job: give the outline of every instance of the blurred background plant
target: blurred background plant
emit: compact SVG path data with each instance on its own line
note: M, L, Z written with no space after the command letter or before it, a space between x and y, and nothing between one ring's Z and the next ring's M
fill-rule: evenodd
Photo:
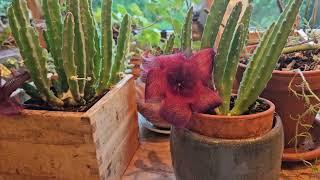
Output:
M3 43L8 37L10 33L10 29L8 25L7 12L6 12L11 2L10 0L0 0L0 47Z
M133 40L137 42L139 47L144 48L149 48L162 46L161 38L167 37L164 31L169 32L173 32L177 35L180 35L182 23L184 19L185 13L190 6L196 4L200 4L201 0L118 0L114 2L113 9L115 13L113 15L115 23L117 24L124 14L128 13L132 16L133 22L133 30L135 35ZM101 10L100 6L101 4L101 0L93 0L93 7L97 15L95 16L98 23L101 18L98 14ZM177 39L176 46L179 46L179 41Z

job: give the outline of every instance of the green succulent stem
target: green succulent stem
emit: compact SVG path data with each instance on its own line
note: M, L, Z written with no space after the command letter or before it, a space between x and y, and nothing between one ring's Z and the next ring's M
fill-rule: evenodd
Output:
M174 45L175 39L175 35L174 33L170 35L168 40L167 40L164 52L164 54L168 54L172 53Z
M47 29L44 34L44 36L46 40L46 44L49 48L51 54L54 60L54 65L55 63L56 70L59 76L59 81L58 79L57 83L59 87L57 88L59 93L65 92L68 90L67 81L65 73L63 69L63 62L61 49L62 41L63 25L61 12L61 8L59 2L60 1L48 0L42 0L44 15L46 23Z
M86 62L87 64L86 68L87 76L90 80L86 82L85 95L85 99L89 100L90 99L95 95L96 91L96 81L97 77L95 73L94 74L95 64L95 58L97 55L97 49L96 43L99 43L92 37L95 37L96 29L94 19L91 12L92 10L90 4L90 0L80 0L80 2L81 22L84 35L85 34L84 38L85 46Z
M58 98L54 94L50 89L48 81L47 74L46 64L47 60L42 48L39 43L37 31L31 26L29 17L28 12L27 4L25 0L15 0L12 4L8 11L9 15L9 19L11 22L14 37L18 40L18 45L21 50L25 65L28 69L31 76L35 84L40 92L42 99L46 101L55 106L63 106L64 103Z
M75 29L75 25L74 18L71 12L68 12L65 19L64 27L62 52L63 56L64 63L64 68L67 78L70 89L72 96L75 101L79 102L81 99L78 82L77 77L77 68L75 64L75 53L74 49L75 43L75 33L74 35Z
M81 93L81 97L84 97L84 92L87 79L87 68L86 49L85 32L84 32L82 24L83 22L81 18L81 14L84 13L80 11L80 1L78 0L67 0L67 7L69 11L73 14L75 22L75 44L74 49L75 53L75 57L77 68L77 72L79 80L78 80L80 95Z
M300 51L315 50L319 49L320 48L320 44L298 44L300 45L296 45L284 48L282 52L282 54L287 54Z
M126 51L128 48L131 31L131 22L130 18L128 14L126 14L123 19L121 24L120 29L117 45L117 51L112 66L110 78L108 84L108 86L110 86L114 84L120 80L121 79L120 74L120 73L124 71L125 65L125 59Z
M288 37L290 33L303 0L290 0L286 8L279 18L276 24L270 27L266 36L265 34L265 40L260 42L260 45L250 60L248 67L245 72L243 78L241 82L237 100L235 101L235 105L231 112L231 115L240 115L246 112L252 104L256 101L258 97L266 86L269 80L271 79L272 73L285 46L287 42ZM267 41L267 45L262 43L266 43Z
M183 24L181 43L181 50L187 52L191 52L192 48L192 31L193 13L193 7L191 7L188 11L184 25Z
M220 114L228 114L230 109L230 99L232 90L232 86L236 70L240 50L240 46L243 40L243 23L238 29L236 34L235 30L237 27L241 12L242 8L242 4L240 1L233 9L224 31L222 35L215 60L214 67L214 80L217 90L223 101L222 105L219 107L218 112Z
M214 44L217 36L224 16L228 5L229 4L229 0L214 0L207 18L203 34L201 42L201 49L212 48L214 47Z
M92 5L92 0L66 0L66 15L64 21L62 19L62 10L58 0L43 0L43 10L47 28L44 33L47 49L43 49L40 45L37 32L30 22L29 14L26 0L14 0L8 11L10 21L10 25L13 35L16 40L25 64L29 72L41 99L53 107L74 106L78 106L83 105L96 96L104 92L120 80L119 74L124 71L125 58L129 48L129 42L131 30L131 22L128 14L123 20L117 45L113 46L112 19L112 13L111 8L112 4L112 0L103 0L102 17L102 37L98 32L99 27L93 18ZM49 51L54 60L55 69L50 69L50 73L56 71L58 75L58 79L53 78L49 79L47 62L50 58ZM70 90L72 98L59 99L68 95ZM114 46L117 50L115 56L113 56ZM50 89L52 88L56 94Z
M104 10L102 13L102 43L101 41L102 47L101 45L102 53L102 63L101 74L102 78L100 82L98 90L98 94L103 93L108 87L108 82L110 78L111 67L113 59L113 35L111 18L112 14L112 0L104 0L102 3L102 9Z

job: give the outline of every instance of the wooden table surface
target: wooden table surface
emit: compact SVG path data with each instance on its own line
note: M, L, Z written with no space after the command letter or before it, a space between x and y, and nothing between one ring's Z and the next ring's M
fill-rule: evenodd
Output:
M141 144L130 164L123 177L122 180L175 180L175 179L171 163L170 149L169 144L169 136L161 135L151 132L144 128L140 128L140 137ZM288 164L283 164L283 170L281 171L280 180L320 180L320 165L319 163L316 165L314 170L302 163L290 163ZM315 171L319 170L319 172Z

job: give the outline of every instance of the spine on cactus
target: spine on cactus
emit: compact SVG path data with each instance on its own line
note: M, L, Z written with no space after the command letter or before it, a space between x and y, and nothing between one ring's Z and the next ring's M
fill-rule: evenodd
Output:
M169 54L172 53L173 48L174 46L175 38L175 34L171 34L168 40L167 41L164 52L165 54Z
M63 27L62 18L59 1L47 0L42 0L44 15L46 22L47 29L45 34L45 38L47 41L47 46L50 47L50 52L54 60L54 65L55 63L56 70L59 76L59 79L57 83L59 87L57 87L58 92L61 94L62 92L66 92L68 89L68 85L65 73L63 69L63 62L61 49L62 41L62 35Z
M93 37L95 37L95 31L96 31L95 27L95 23L93 19L89 3L91 3L91 0L80 0L80 1L81 22L84 34L86 35L84 41L85 39L85 46L87 65L87 76L91 78L90 79L86 84L85 93L86 99L90 99L91 97L95 95L95 86L96 76L94 72L95 66L94 68L95 62L95 58L97 53L96 44L97 43Z
M75 25L74 18L71 12L67 12L64 24L63 41L62 51L64 68L67 78L71 94L72 94L73 99L77 102L79 102L81 98L79 88L77 77L77 68L75 64L75 53L74 49L75 41L75 37L74 33L75 29Z
M109 81L108 83L108 87L112 86L115 83L120 80L120 72L124 72L125 56L128 49L128 46L131 33L131 22L130 18L128 14L126 14L123 19L121 24L120 29L119 35L117 43L117 49L115 57L113 62Z
M77 68L78 80L79 88L81 97L85 96L84 95L85 86L87 78L87 63L85 47L86 47L85 43L85 37L83 29L82 24L83 23L81 17L80 4L79 0L68 0L67 3L67 9L73 14L75 22L75 52L76 58L75 56Z
M27 4L25 0L15 0L12 4L8 11L10 20L11 21L10 25L12 26L13 34L18 43L24 62L30 73L31 77L40 93L42 98L46 101L55 106L63 106L63 102L53 94L49 87L49 82L47 78L47 73L46 64L47 60L41 47L39 42L37 33L35 29L31 26L29 17L28 12Z
M113 58L113 38L112 23L111 19L112 11L112 0L103 0L102 5L102 10L103 8L102 15L102 20L101 24L102 28L102 39L101 43L102 55L102 59L101 78L97 92L99 94L106 90L108 87L108 83L110 76L111 67Z
M214 0L207 18L205 27L203 33L203 34L201 42L201 49L212 48L214 47L215 40L219 31L220 26L221 24L228 5L230 0Z
M235 74L239 56L240 50L240 45L237 49L233 49L237 44L242 43L243 35L237 33L244 33L243 32L243 25L239 26L238 30L234 37L235 30L237 26L240 16L242 8L242 2L237 3L232 12L222 35L216 57L214 65L214 81L219 94L223 101L222 105L218 109L218 114L228 114L230 109L230 99L232 90L232 86ZM240 42L238 42L240 37L242 38Z
M191 7L188 11L185 22L182 29L182 32L181 37L182 35L181 42L181 50L183 51L187 51L187 52L192 50L192 29L193 11L193 7Z
M270 28L270 35L265 35L267 39L266 41L268 45L261 44L258 48L255 53L262 53L260 54L255 54L251 59L247 69L244 74L242 82L241 81L238 97L235 103L235 106L231 112L232 115L240 115L247 111L250 105L254 103L265 87L272 76L272 72L274 69L281 53L287 42L287 39L290 34L291 30L296 18L303 0L291 0L284 11L279 18L275 26ZM260 61L259 66L253 67L256 61ZM264 50L262 48L266 46ZM259 59L256 57L262 57Z

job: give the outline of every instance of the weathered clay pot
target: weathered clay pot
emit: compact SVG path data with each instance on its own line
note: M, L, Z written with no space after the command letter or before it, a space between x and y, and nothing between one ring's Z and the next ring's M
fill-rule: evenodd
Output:
M194 114L191 121L188 125L188 129L192 130L194 132L199 133L205 136L218 138L231 139L244 139L254 137L258 137L263 135L267 133L272 127L275 109L274 104L268 100L262 99L271 107L267 111L255 114L246 115L238 116L227 116L215 115L203 114L197 113L199 114Z
M266 134L258 138L240 139L231 140L214 138L203 136L186 129L182 129L172 128L171 133L171 139L170 143L171 147L171 152L174 171L177 180L226 180L230 179L237 180L243 179L248 180L277 180L281 169L281 158L283 150L283 133L281 120L278 116L274 122L274 127Z
M261 95L261 97L266 98L273 102L275 104L277 113L279 114L282 120L284 128L285 144L285 148L295 147L295 142L294 138L301 133L309 130L300 126L298 128L298 132L296 132L297 121L291 118L296 118L306 112L307 108L305 105L305 101L297 98L294 94L290 92L288 87L295 75L295 72L287 71L280 71L274 70L272 77L267 86ZM320 71L311 71L309 72L303 72L303 73L311 88L319 97L320 95ZM298 74L292 84L292 88L299 93L301 93L302 88L297 86L302 83L302 79ZM302 123L305 124L312 125L315 119L316 114L310 113L304 119ZM237 78L238 82L240 82L246 67L244 64L240 64L238 70L237 74ZM298 138L298 144L304 139L302 138Z

